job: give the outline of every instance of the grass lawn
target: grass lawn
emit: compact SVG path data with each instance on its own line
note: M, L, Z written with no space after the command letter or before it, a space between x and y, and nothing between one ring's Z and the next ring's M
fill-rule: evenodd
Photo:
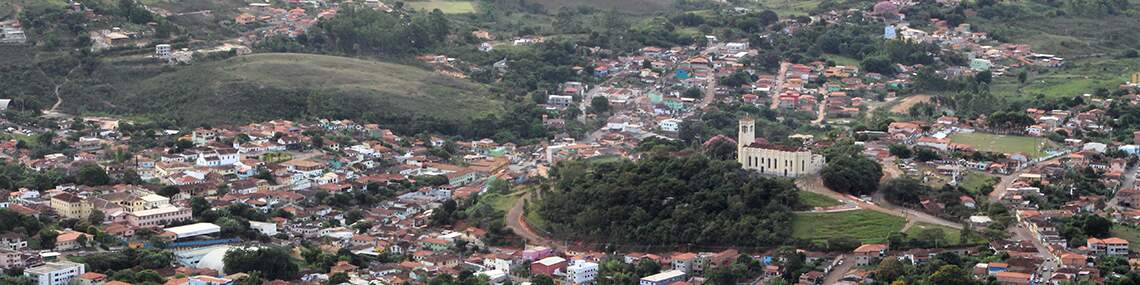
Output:
M507 212L525 192L521 191L503 195L498 195L497 199L492 203L494 210L500 211Z
M941 229L944 234L945 240L950 242L952 246L961 244L959 240L960 239L961 231L956 229L943 226L924 223L917 223L909 228L905 233L909 237L916 237L922 230L934 228ZM984 238L977 234L972 235L968 243L974 244L987 242Z
M1140 249L1140 229L1124 226L1117 225L1113 227L1111 231L1111 235L1115 237L1121 238L1129 241L1130 250L1134 252Z
M409 6L415 9L418 9L430 11L436 9L440 9L443 13L450 14L456 14L475 13L475 5L470 1L455 1L433 0L428 1L416 1L404 2Z
M999 135L983 133L957 133L950 136L951 142L969 145L980 151L987 151L1001 153L1016 153L1020 152L1032 157L1040 157L1046 154L1038 147L1046 143L1046 139L1037 137L1015 136Z
M532 209L527 211L524 217L526 220L528 225L537 231L542 232L548 232L548 223L536 210Z
M758 5L765 9L769 9L777 13L780 17L807 15L813 9L819 6L822 1L818 0L757 0Z
M978 195L979 193L980 189L988 185L991 186L997 183L998 178L981 173L979 172L971 171L966 174L965 178L961 181L960 186L964 190L972 195Z
M869 210L856 210L836 213L804 213L796 214L793 219L793 237L801 239L817 241L839 236L849 236L865 242L884 242L890 233L899 231L907 222L902 218Z
M811 192L803 191L799 191L797 192L799 199L799 201L805 205L813 207L827 207L841 205L839 201L829 197L819 194Z
M822 55L825 59L830 60L836 63L837 65L854 66L858 67L860 65L860 61L856 59L840 55L826 53Z

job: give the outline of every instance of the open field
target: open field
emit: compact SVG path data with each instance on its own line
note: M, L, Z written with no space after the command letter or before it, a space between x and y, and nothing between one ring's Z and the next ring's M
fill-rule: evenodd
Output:
M1110 232L1112 236L1121 238L1129 241L1129 246L1130 250L1134 252L1140 250L1140 229L1130 227L1121 225L1116 225Z
M959 185L964 191L973 195L979 195L980 189L986 186L992 186L998 182L998 178L974 171L969 171Z
M1129 73L1140 72L1140 58L1126 59L1104 57L1071 60L1063 67L1042 69L1040 73L1031 75L1024 86L1020 85L1015 74L996 78L992 90L994 94L1016 100L1031 100L1038 94L1043 95L1048 98L1070 98L1084 94L1091 94L1096 88L1106 88L1112 91L1118 86L1128 80Z
M899 231L907 223L904 219L894 216L869 210L856 210L836 213L804 213L796 214L793 219L793 234L795 238L818 241L833 237L848 236L867 242L884 242L890 233Z
M792 16L806 16L811 10L817 8L822 1L818 0L756 0L760 8L771 10L775 12L781 17Z
M835 54L826 53L822 55L825 59L833 61L835 64L839 65L852 66L856 66L856 67L860 66L860 61L854 58L849 57Z
M106 69L98 72L103 82L116 82L112 91L99 88L69 92L70 98L65 98L64 108L76 113L103 112L121 115L151 115L196 124L235 123L306 116L361 118L367 116L388 123L423 123L427 122L458 123L502 111L502 102L487 96L486 88L479 84L442 75L414 66L332 56L304 54L256 54L189 66L157 68L157 65L117 66L105 64Z
M943 231L945 240L951 244L948 245L958 245L962 244L960 240L961 238L961 231L956 229L943 226L924 223L918 223L913 225L905 232L908 237L914 238L922 231L926 229L937 228ZM974 244L987 242L984 238L978 235L971 235L970 239L966 243Z
M458 14L473 13L476 11L474 3L470 1L457 1L435 0L430 0L428 1L409 1L404 3L410 7L419 10L423 10L430 11L435 9L439 9L446 14Z
M811 192L803 191L797 191L799 201L805 205L812 207L827 207L841 205L839 201L829 197L819 194Z
M907 97L901 99L898 104L893 105L890 110L891 113L904 114L908 113L909 109L913 106L921 102L927 102L931 100L931 96L927 95L915 95Z
M1001 153L1024 153L1031 157L1040 157L1046 154L1040 150L1040 146L1046 143L1046 139L1037 137L1015 136L999 135L983 133L957 133L950 136L951 142L969 145L980 151L985 151Z
M552 13L563 7L590 7L605 11L608 10L615 10L621 12L640 14L647 14L670 9L672 8L675 1L671 0L576 0L572 1L562 0L535 0L530 2L540 4Z
M1140 33L1134 33L1134 27L1140 26L1140 17L1123 15L1095 17L1057 16L1032 15L1037 12L1026 12L1026 16L1013 20L992 21L981 17L971 17L966 20L979 30L986 31L1007 42L1030 44L1037 52L1057 54L1063 57L1069 57L1118 52L1125 48L1136 48L1135 43L1140 42ZM1031 1L1020 1L1026 5L1042 6ZM1046 7L1031 7L1030 9L1050 10Z

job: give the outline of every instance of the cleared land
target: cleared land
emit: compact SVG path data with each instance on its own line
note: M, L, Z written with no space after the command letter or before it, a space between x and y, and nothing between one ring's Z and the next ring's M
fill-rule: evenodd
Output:
M1121 225L1118 225L1113 227L1111 231L1112 236L1121 238L1129 241L1129 247L1131 251L1135 251L1140 250L1140 229L1138 229Z
M530 2L541 4L548 11L556 11L563 7L590 7L602 10L614 10L629 13L651 13L669 9L676 2L672 0L576 0L572 1L562 0L535 0Z
M890 233L900 231L906 222L903 218L868 210L856 210L836 213L798 213L793 218L793 237L801 239L819 241L834 237L847 236L858 239L864 242L884 242Z
M837 206L842 204L838 200L819 194L811 192L803 191L798 191L797 194L800 202L807 206L814 207L824 207Z
M818 0L756 0L761 8L771 10L775 12L780 16L805 16L809 14L809 12L819 6L822 1Z
M88 102L84 104L64 104L75 112L94 112L123 113L127 115L152 115L196 124L241 123L250 121L308 116L335 117L370 117L388 123L422 123L426 121L458 123L502 111L502 102L486 96L488 92L482 85L438 74L418 67L342 57L306 54L257 54L189 66L156 69L157 65L113 66L100 73L104 82L119 82L112 92L69 92L77 98L64 98L69 102ZM155 71L166 71L154 77Z
M961 231L959 230L943 226L935 225L924 223L919 223L912 226L905 232L907 236L913 238L919 235L920 232L927 229L939 229L943 232L945 241L949 243L948 245L958 245L962 244L961 240ZM978 235L973 235L965 242L970 244L983 243L987 241L984 238Z
M992 88L993 94L1017 100L1031 100L1039 94L1049 98L1071 98L1084 94L1092 94L1096 88L1106 88L1113 91L1118 86L1128 80L1128 76L1135 72L1140 72L1140 58L1123 59L1103 57L1105 58L1091 58L1070 60L1065 66L1058 68L1049 68L1041 69L1039 73L1030 75L1023 87L1018 80L1015 73L996 79Z
M964 191L973 195L978 195L981 189L986 186L991 186L997 183L998 178L980 173L979 172L969 171L959 185Z
M428 1L417 1L405 2L408 6L418 10L425 10L430 11L435 9L439 9L446 14L457 14L474 13L476 10L475 5L470 1L456 1L434 0Z
M1040 146L1046 144L1046 139L1035 137L1015 136L999 135L983 133L957 133L950 136L951 142L969 145L980 151L985 151L1001 153L1024 153L1031 157L1040 157L1046 154L1040 150Z
M929 95L915 95L913 96L906 97L900 100L899 103L892 106L890 110L892 113L903 114L908 113L909 109L913 106L921 102L929 102L932 97Z

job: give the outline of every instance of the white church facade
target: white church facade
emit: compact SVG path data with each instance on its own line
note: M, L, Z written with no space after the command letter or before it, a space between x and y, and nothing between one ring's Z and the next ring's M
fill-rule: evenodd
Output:
M744 169L753 170L765 175L785 177L796 177L818 173L826 164L825 158L821 155L813 153L807 149L756 141L755 134L755 121L749 117L744 117L739 121L738 136L737 145L738 143L737 159Z

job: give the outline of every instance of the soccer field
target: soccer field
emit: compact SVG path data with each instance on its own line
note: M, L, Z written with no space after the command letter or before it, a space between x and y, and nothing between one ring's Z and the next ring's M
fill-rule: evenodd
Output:
M956 143L969 145L980 151L985 151L1001 153L1024 153L1032 158L1041 157L1046 154L1041 150L1041 146L1047 144L1047 140L1043 138L1033 137L1000 135L981 133L958 133L950 136L951 142Z

